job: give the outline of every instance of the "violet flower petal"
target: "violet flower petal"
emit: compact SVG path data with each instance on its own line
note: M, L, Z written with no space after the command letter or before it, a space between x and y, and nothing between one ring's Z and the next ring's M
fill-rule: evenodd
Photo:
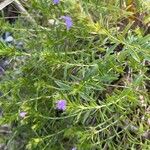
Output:
M56 103L56 108L59 110L65 111L66 110L66 106L67 102L66 100L58 100Z
M63 16L60 18L65 20L65 23L68 31L73 25L73 24L72 20L70 16Z
M54 5L55 4L57 4L61 1L59 0L53 0Z
M20 112L19 115L20 117L24 118L27 114L27 112Z

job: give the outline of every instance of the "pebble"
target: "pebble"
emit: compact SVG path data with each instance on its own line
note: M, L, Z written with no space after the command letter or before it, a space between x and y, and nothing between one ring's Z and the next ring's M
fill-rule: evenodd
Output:
M5 144L0 144L0 150L8 150Z
M0 41L5 43L8 44L15 46L17 49L23 49L24 43L21 41L19 41L15 40L13 36L12 37L12 33L8 32L4 32L0 37Z
M60 23L58 21L53 19L49 19L48 22L49 25L58 25Z
M14 41L14 38L12 36L8 36L4 41L7 43L10 43Z
M16 48L21 49L23 49L24 43L21 41L16 41L15 44Z
M8 37L12 35L11 34L10 32L4 32L2 35L2 37L4 40Z

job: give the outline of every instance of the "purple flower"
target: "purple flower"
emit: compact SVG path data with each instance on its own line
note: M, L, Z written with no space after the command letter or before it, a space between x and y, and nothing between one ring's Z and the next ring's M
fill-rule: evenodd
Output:
M72 20L70 16L63 16L60 18L65 20L65 23L68 31L73 25L73 24Z
M56 108L59 110L65 111L66 110L66 106L67 102L66 100L58 100L56 103Z
M70 150L78 150L76 149L78 148L74 147Z
M59 0L53 0L54 5L55 4L57 4L61 1Z
M27 115L27 112L20 112L19 115L22 119L23 118Z

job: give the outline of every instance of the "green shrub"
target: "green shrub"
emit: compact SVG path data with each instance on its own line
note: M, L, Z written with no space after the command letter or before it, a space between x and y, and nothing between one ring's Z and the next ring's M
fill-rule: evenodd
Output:
M8 147L14 145L14 149L43 150L69 150L76 146L78 150L95 150L108 149L112 150L137 149L147 150L150 144L148 139L143 136L148 132L149 128L148 120L150 115L148 111L148 106L150 97L149 90L149 68L148 64L150 60L150 36L144 32L147 30L142 26L131 27L133 24L131 20L122 31L118 31L117 23L123 18L128 18L133 13L121 10L119 1L115 1L111 3L106 3L106 1L86 0L76 2L75 0L67 1L62 0L59 4L55 5L48 1L42 1L31 0L28 10L31 14L35 16L36 24L25 23L21 17L15 24L11 25L1 20L2 30L13 31L15 38L25 41L25 50L21 51L13 47L9 47L3 43L0 43L0 55L6 57L11 61L11 65L6 71L1 81L0 88L3 94L0 104L4 111L4 115L0 122L2 124L11 124L13 132L10 138L6 140ZM66 30L65 21L59 17L67 15L71 17L74 25L68 30ZM59 100L65 100L67 104L65 110L58 110L57 105ZM150 11L148 10L142 10L145 8L144 4L139 2L137 8L139 12ZM55 25L47 24L49 19L55 19ZM22 142L21 146L14 142L18 140Z

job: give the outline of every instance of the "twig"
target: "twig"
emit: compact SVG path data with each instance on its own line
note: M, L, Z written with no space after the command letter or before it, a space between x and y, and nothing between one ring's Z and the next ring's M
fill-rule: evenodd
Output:
M0 3L0 10L4 9L5 7L12 3L14 4L17 9L22 13L20 14L24 14L28 20L29 21L35 24L36 24L36 22L27 11L18 0L4 0L4 1Z
M4 8L13 2L15 0L6 0L0 3L0 10L4 9Z
M35 25L36 22L27 11L18 0L14 0L13 4L14 4L19 11L23 14L26 15L26 16L30 22L34 23Z

